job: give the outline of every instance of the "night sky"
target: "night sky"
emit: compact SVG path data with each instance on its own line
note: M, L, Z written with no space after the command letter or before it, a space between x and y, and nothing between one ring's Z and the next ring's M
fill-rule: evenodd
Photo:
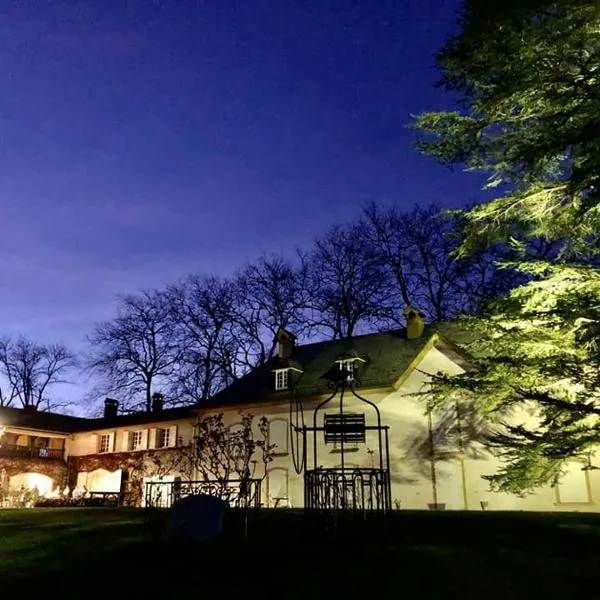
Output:
M0 4L0 210L0 334L22 332L39 341L61 341L78 350L94 322L113 316L116 295L172 282L192 271L227 274L264 252L290 253L338 221L354 220L368 200L410 208L415 203L455 206L475 200L481 181L470 174L449 171L414 150L414 132L407 128L414 113L451 107L450 100L433 85L437 78L432 56L454 29L458 0L339 1L299 0L116 1L5 0Z

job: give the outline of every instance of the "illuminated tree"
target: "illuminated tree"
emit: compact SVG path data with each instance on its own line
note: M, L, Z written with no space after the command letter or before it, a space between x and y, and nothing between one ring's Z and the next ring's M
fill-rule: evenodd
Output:
M509 266L525 274L530 281L491 305L487 313L462 323L472 334L464 346L475 356L473 372L451 379L440 379L435 387L438 398L458 395L471 398L496 425L489 439L505 453L506 465L489 479L496 488L520 493L558 479L565 459L586 458L600 440L600 274L598 269L600 222L600 7L596 2L568 0L552 2L537 0L492 3L485 0L468 0L464 8L458 35L451 39L437 56L444 88L459 97L462 111L424 114L417 118L421 149L448 165L461 164L489 175L487 189L497 197L466 212L462 254L467 255L497 241L510 243L521 256ZM553 261L531 260L527 249L540 242L557 249ZM534 425L519 422L517 409L532 409Z

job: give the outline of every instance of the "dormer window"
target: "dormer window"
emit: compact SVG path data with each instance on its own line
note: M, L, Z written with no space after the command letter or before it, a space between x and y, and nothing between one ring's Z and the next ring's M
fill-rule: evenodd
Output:
M289 374L290 368L282 369L275 370L275 390L284 390L288 389L289 385Z
M290 365L289 361L285 361L289 364L279 364L280 368L272 371L274 374L274 391L290 390L295 385L297 380L291 378L291 373L292 371L298 374L303 373L299 366Z
M345 375L346 381L354 381L356 373L359 363L367 362L359 357L352 357L350 358L346 358L335 361L339 366L340 371L345 372L346 376Z

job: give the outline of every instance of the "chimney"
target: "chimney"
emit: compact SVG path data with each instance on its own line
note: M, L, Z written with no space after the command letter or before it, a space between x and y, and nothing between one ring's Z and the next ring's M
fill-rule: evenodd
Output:
M280 328L277 333L276 337L278 344L278 354L279 358L284 359L289 358L292 354L295 346L295 342L296 338L292 333L282 328Z
M156 392L152 394L152 401L151 412L158 413L162 411L164 406L164 395L160 393Z
M110 398L106 398L104 402L104 418L113 418L117 416L118 412L118 401Z
M408 340L421 338L424 331L424 314L413 306L407 306L403 313L407 320L406 331L406 336Z

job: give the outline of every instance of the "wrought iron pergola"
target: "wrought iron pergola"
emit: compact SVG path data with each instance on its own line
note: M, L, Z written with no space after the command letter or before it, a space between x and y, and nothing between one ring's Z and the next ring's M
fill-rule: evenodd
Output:
M304 509L315 511L364 511L384 513L391 509L391 497L388 426L382 424L380 411L376 404L360 395L357 391L361 381L357 378L358 362L365 362L357 357L339 359L326 375L331 394L314 408L308 424L305 419L302 401L295 393L290 402L290 430L292 455L295 469L298 474L304 473ZM356 452L358 446L366 444L368 435L375 448L368 450L370 466L350 464L348 454ZM321 459L325 451L329 455L332 444L339 459L339 464L335 466L323 466Z

